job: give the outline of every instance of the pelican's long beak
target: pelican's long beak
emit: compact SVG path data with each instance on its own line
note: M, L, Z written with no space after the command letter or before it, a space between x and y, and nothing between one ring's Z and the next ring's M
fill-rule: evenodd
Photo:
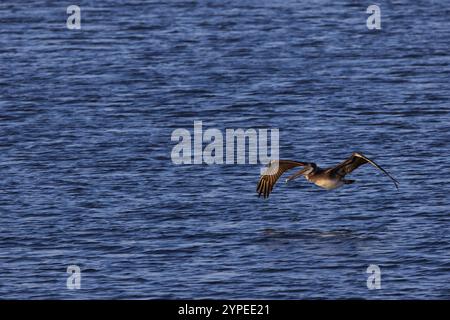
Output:
M304 173L310 169L310 168L307 167L294 174L288 177L285 181L285 183L289 183L288 182L295 179L304 174Z

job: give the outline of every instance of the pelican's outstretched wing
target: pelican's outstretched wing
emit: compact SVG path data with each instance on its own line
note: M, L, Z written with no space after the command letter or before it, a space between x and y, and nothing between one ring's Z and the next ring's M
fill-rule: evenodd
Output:
M334 174L344 178L345 175L350 173L362 165L369 163L387 175L394 183L397 189L399 182L394 178L385 170L373 161L368 158L360 153L354 152L348 159L337 165L327 170L330 174Z
M305 166L307 163L300 162L288 160L274 160L269 163L268 167L264 173L260 178L257 188L258 196L262 194L264 198L268 198L275 184L280 176L286 171L299 166Z

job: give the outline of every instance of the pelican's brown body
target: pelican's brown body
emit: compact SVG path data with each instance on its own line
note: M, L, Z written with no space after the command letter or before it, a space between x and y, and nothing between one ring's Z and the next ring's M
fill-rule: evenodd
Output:
M314 172L305 176L306 180L313 183L318 186L328 190L334 189L339 187L345 184L345 180L340 179L337 177L333 177L328 174L327 175L326 170L319 169L321 170L318 172Z
M398 189L398 181L382 168L373 161L369 159L360 153L355 152L347 159L341 163L333 167L323 169L319 167L314 163L310 163L287 160L281 160L271 161L266 171L261 177L258 184L257 189L259 196L263 195L267 199L279 177L286 171L296 167L302 166L304 168L287 178L286 182L293 180L302 175L309 181L322 188L329 190L338 188L346 184L350 184L355 181L345 179L345 175L350 173L363 164L369 163L382 171L392 179L397 189Z

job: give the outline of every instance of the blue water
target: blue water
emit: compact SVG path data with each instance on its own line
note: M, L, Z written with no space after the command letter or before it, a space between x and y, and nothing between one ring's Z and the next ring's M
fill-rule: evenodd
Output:
M111 1L76 1L81 8L81 30L66 29L66 9L73 1L3 1L0 7L0 299L252 298L293 299L317 298L412 299L450 299L449 173L450 169L450 9L447 1L377 1L381 9L381 31L366 29L366 9L370 2L348 1ZM281 158L316 162L322 166L334 165L359 150L390 171L401 182L398 192L390 180L370 166L362 166L350 176L358 182L327 192L301 179L286 185L280 182L268 200L259 199L255 192L260 165L173 165L171 132L178 127L193 130L193 121L203 121L204 128L279 128ZM66 289L67 266L75 264L81 268L81 290ZM371 263L381 267L381 290L368 290L366 269Z

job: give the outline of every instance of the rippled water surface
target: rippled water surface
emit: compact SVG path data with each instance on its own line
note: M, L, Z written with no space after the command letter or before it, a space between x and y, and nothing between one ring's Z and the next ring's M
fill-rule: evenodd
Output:
M80 0L82 30L66 29L68 1L4 1L0 2L0 297L18 299L155 298L255 298L292 299L317 298L450 299L449 171L450 9L447 1L381 1L382 31L366 29L368 3L357 1L96 1ZM280 128L280 157L333 166L358 149L374 159L400 180L400 190L374 168L365 165L351 175L358 182L328 193L303 180L277 184L269 200L258 199L255 191L260 165L173 165L171 132L178 127L193 131L193 122L199 120L205 128ZM82 269L81 290L66 289L67 266L76 264ZM366 269L371 263L381 267L381 290L368 290Z

